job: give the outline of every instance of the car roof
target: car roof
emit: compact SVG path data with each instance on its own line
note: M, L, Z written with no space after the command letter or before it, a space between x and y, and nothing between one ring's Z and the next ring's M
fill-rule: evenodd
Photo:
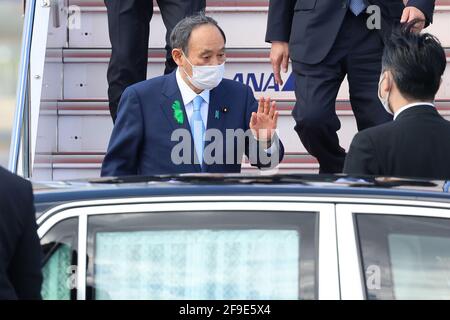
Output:
M440 201L450 202L449 182L385 177L350 176L346 175L321 175L287 174L266 175L244 174L183 174L179 175L166 175L143 177L119 177L53 182L33 182L36 206L48 206L52 204L76 201L117 198L156 196L229 195L295 195L340 196L406 198L433 198Z

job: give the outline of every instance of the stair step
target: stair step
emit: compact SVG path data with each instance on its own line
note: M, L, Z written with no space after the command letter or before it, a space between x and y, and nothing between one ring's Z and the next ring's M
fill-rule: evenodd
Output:
M269 0L210 0L206 0L207 8L215 7L226 8L231 8L235 9L237 8L258 7L267 7L269 3ZM100 8L104 8L104 0L69 0L69 5L74 5L82 7ZM158 6L155 5L154 8L155 10L159 10ZM438 3L443 1L437 0Z
M40 153L70 152L83 153L89 152L102 153L106 151L113 125L109 113L107 101L61 101L56 103L47 103L41 114L40 132L37 149ZM278 101L278 107L280 111L279 126L279 134L285 146L287 152L306 152L294 130L295 123L291 115L294 101ZM341 122L341 128L338 133L342 146L347 150L354 135L357 131L355 120L348 101L337 101L337 113ZM444 117L450 120L450 101L437 101L437 108Z
M231 7L235 8L244 7L268 7L269 1L271 0L206 0L207 7ZM69 0L69 5L74 5L82 7L104 7L104 0ZM445 6L450 6L450 0L436 0L436 7ZM155 4L155 10L159 8Z
M56 153L54 154L40 154L36 155L35 169L33 175L34 180L63 180L91 178L99 177L104 154L92 153L79 154L73 153ZM283 172L312 173L317 173L319 166L317 160L308 154L300 153L286 153L284 160L275 170ZM245 160L242 167L242 172L256 172L259 170L249 165L247 160Z
M270 46L265 41L265 33L267 21L268 1L208 1L206 10L208 14L217 20L227 34L228 42L228 47L266 47ZM79 47L111 47L108 35L106 9L103 0L93 1L73 0L68 3L73 6L78 6L80 22L80 28L73 28L69 29L68 44L64 37L58 36L58 32L53 29L51 43L58 47L67 45L72 48ZM442 0L437 2L434 18L434 22L427 31L437 35L445 46L450 46L450 35L448 31L448 22L450 18L450 0ZM165 30L158 7L155 7L154 16L150 25L150 47L165 48ZM249 21L253 22L250 27L239 28L235 26L247 26Z
M48 101L42 108L43 111L57 111L57 115L76 116L100 115L99 116L109 115L108 100L88 100L78 99L76 100ZM295 100L277 99L279 100L275 100L277 104L277 108L280 112L280 116L290 116L295 104ZM349 100L336 100L336 106L337 114L340 116L354 116L351 108L351 104ZM436 100L436 107L443 116L450 115L450 100Z
M62 51L61 61L56 62L58 53L48 53L51 57L47 64L46 75L44 75L44 92L44 97L49 98L54 94L53 99L62 99L69 100L78 99L107 100L107 81L106 76L110 49L66 49ZM281 87L275 84L271 65L268 56L270 52L266 49L231 49L228 54L225 77L246 83L253 89L256 97L269 96L274 99L295 99L293 82L294 78L291 71L282 75L285 81L285 85ZM161 75L164 69L164 60L162 51L150 50L147 78L151 78ZM450 99L450 66L444 73L444 81L437 95L437 99ZM338 94L338 99L348 99L348 83L345 79ZM446 50L448 64L450 62L450 48ZM53 79L63 79L62 89L59 82ZM62 91L63 97L59 96Z

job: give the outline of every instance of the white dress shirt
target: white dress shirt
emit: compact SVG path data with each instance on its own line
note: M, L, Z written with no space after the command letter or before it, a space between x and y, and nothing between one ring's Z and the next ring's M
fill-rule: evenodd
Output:
M394 115L394 120L404 111L412 107L416 106L425 105L433 107L435 107L433 103L425 102L418 102L416 103L412 103L404 106L397 111Z
M208 112L209 108L210 96L210 90L203 90L200 94L195 93L183 79L180 73L181 71L179 67L176 72L176 80L180 91L187 116L189 122L191 125L191 120L193 113L194 106L193 103L194 98L198 95L200 95L203 99L200 112L201 112L201 116L204 124L205 129L207 128Z

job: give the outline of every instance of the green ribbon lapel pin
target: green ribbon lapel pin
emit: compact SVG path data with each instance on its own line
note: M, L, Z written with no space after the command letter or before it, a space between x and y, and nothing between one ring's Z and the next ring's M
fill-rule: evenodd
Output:
M173 114L174 118L178 124L183 124L184 122L184 115L183 111L181 107L181 104L179 100L177 100L172 104Z

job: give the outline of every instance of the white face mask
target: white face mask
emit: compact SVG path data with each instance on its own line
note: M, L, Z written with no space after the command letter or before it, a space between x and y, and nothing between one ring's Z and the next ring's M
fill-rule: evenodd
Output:
M208 66L195 66L191 64L191 63L183 53L183 55L191 66L192 68L192 73L193 73L192 77L186 72L184 68L183 69L188 79L192 85L199 89L204 90L211 90L218 86L222 80L224 75L225 69L225 62L220 65Z
M380 92L381 90L381 84L384 80L385 78L385 74L384 72L382 76L380 79L378 86L378 97L384 108L389 114L394 115L389 105L389 98L390 92L388 92L386 98L384 98L382 97Z

